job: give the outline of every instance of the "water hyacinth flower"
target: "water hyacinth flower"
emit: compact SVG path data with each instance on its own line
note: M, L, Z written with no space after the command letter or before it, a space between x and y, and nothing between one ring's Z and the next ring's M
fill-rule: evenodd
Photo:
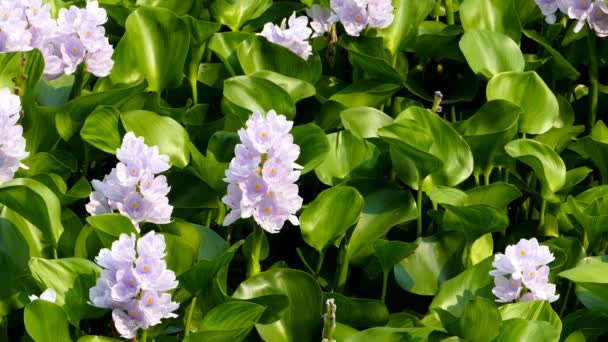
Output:
M105 35L105 30L102 25L107 21L106 11L98 5L96 1L88 1L85 9L74 6L60 9L57 20L51 18L50 4L43 4L41 0L0 0L0 52L27 51L35 48L41 51L45 60L44 78L48 80L56 78L64 74L73 74L85 60L87 70L97 76L102 77L109 75L114 63L112 59L113 49Z
M329 9L315 3L310 9L306 9L306 13L312 20L310 23L310 25L314 31L311 37L313 38L321 36L327 32L331 30L332 25L338 21L338 17Z
M330 0L330 8L335 12L338 19L343 25L348 35L355 36L359 36L361 32L367 27L376 28L386 28L393 22L394 18L392 0Z
M266 23L263 28L262 32L257 34L264 37L269 41L287 48L305 60L312 54L312 47L308 41L313 31L308 26L308 18L305 16L296 17L295 10L286 22L284 18L280 26L275 25L272 23Z
M393 22L394 18L393 12L394 8L391 0L369 0L368 7L368 26L374 28L386 28Z
M293 136L289 133L293 125L292 121L287 120L284 115L278 115L274 110L270 110L265 117L259 112L255 112L246 123L247 127L239 130L240 143L235 146L235 156L231 161L224 180L228 183L227 195L222 198L223 203L229 206L231 210L224 220L223 225L229 225L240 218L253 217L262 228L271 233L278 233L288 219L293 225L298 225L299 221L295 214L302 204L302 199L298 194L298 186L294 183L299 179L301 166L296 163L300 150L299 146L293 143Z
M41 293L40 297L39 297L35 295L30 295L28 298L32 301L39 300L43 300L48 301L54 303L56 302L56 293L53 289L49 288L46 289L46 290Z
M26 142L23 136L23 130L22 126L17 124L20 117L21 103L19 96L12 94L8 87L0 90L0 185L12 179L16 171L20 168L28 168L20 162L30 154L25 151L26 146Z
M556 15L554 14L558 11L561 0L535 0L536 3L541 11L545 17L546 22L550 24L554 24L556 20Z
M170 190L166 177L158 174L170 169L169 157L160 153L157 145L150 147L145 144L143 138L135 136L133 132L128 132L124 137L121 147L117 151L116 155L119 161L116 166L103 180L92 180L94 190L90 195L90 202L85 206L90 215L97 215L117 211L129 218L138 230L140 222L149 222L159 224L165 224L170 222L173 207L169 203L167 196Z
M598 1L593 3L589 15L587 19L590 27L594 30L597 36L602 37L608 37L608 5L603 1Z
M548 282L549 278L549 267L546 265L555 259L547 246L540 246L535 238L528 240L522 239L515 245L510 245L506 247L505 254L497 254L493 263L494 268L490 273L494 278L495 286L492 291L497 298L496 301L505 303L515 301L546 300L550 302L556 301L560 296L555 294L556 286Z
M165 292L175 289L178 283L174 272L168 269L164 260L166 245L163 235L157 234L152 231L137 240L135 235L121 234L118 240L113 242L111 249L101 249L95 260L103 269L94 287L89 290L89 304L97 307L112 309L112 316L116 329L123 338L129 339L135 337L139 329L147 329L160 323L162 319L178 317L172 312L178 309L179 304L171 300L171 294Z

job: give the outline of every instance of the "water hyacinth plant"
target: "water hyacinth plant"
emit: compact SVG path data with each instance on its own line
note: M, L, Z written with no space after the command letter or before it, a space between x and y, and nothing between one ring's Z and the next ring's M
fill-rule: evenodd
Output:
M0 341L68 342L255 341L283 342L434 341L602 341L608 337L608 227L608 131L605 109L608 104L608 2L601 0L326 0L322 1L226 0L103 1L0 0Z

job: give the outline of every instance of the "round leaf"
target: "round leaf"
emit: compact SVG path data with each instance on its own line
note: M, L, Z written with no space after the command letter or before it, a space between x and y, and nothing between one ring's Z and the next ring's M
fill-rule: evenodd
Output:
M524 71L525 64L523 55L518 45L508 36L499 32L472 30L468 30L461 38L459 45L471 69L477 74L482 75L488 79L499 73L507 71L516 71L520 72Z
M300 147L300 154L296 162L304 168L299 171L304 174L314 169L324 161L329 151L329 143L322 129L313 124L297 125L289 132L293 135L294 143Z
M268 80L262 78L247 76L237 76L226 80L224 83L224 93L225 99L236 105L249 111L239 115L242 122L247 120L251 112L259 111L264 112L274 109L277 113L285 115L288 119L292 119L295 115L295 103L288 93L278 85Z
M32 339L37 342L57 341L58 342L71 342L69 331L69 327L66 314L57 304L43 300L37 300L27 305L24 311L24 321L26 330Z
M371 107L355 107L343 111L340 113L342 125L354 135L360 138L378 138L377 130L381 128L389 125L393 122L392 118L383 112Z
M108 153L115 154L117 149L121 147L121 139L119 131L119 119L120 113L115 107L107 106L99 107L92 113L88 116L80 132L82 139L97 148Z

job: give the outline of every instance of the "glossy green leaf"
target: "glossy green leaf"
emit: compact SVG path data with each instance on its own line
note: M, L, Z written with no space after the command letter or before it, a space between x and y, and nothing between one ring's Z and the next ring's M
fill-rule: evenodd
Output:
M388 321L389 312L385 304L378 300L372 299L354 298L350 298L337 293L329 293L325 292L323 295L324 303L328 299L333 298L338 309L341 314L336 316L337 321L355 328L362 327L369 327L383 325Z
M356 137L348 131L340 131L340 132L328 134L327 139L329 143L329 152L322 163L315 168L315 172L320 181L328 185L335 185L349 179L364 178L378 174L377 164L380 153L379 149L373 144Z
M272 4L272 0L239 0L235 1L221 0L215 0L211 2L210 13L219 22L229 27L233 31L238 31L245 22L258 17L263 14L266 9Z
M304 210L299 217L301 231L304 241L321 253L339 237L345 233L348 229L357 222L364 204L363 197L352 187L337 186L321 192Z
M541 321L528 321L523 319L516 318L504 321L503 322L502 329L499 335L495 341L501 342L514 341L559 341L559 331L556 331L549 323Z
M518 119L523 113L519 107L507 101L501 100L493 100L486 103L472 116L457 127L458 130L469 145L474 156L475 168L474 172L478 174L485 172L494 165L494 157L503 151L504 145L515 137L518 127Z
M374 138L378 137L377 131L381 128L389 125L393 122L392 118L383 112L371 107L357 107L344 110L340 113L342 125L354 135L360 138Z
M321 334L321 304L322 300L320 287L314 278L308 274L297 270L279 268L263 272L242 282L236 290L233 297L241 299L246 299L275 294L285 294L289 300L289 305L279 321L272 324L256 324L256 328L262 339L269 342L280 341L291 341L312 340Z
M586 263L582 262L579 266L559 273L559 276L563 277L575 282L579 283L593 283L608 284L608 279L606 279L605 275L608 270L608 262L592 262Z
M145 78L148 82L148 90L159 91L179 86L184 76L184 70L190 39L190 34L187 23L170 10L156 7L141 7L132 12L126 20L126 33L116 47L113 59L121 62L115 64L109 77L114 84L125 83L132 83Z
M345 342L355 342L378 341L392 342L407 341L424 341L431 340L431 336L435 335L436 329L431 327L408 328L375 327L360 332L349 337Z
M198 332L188 336L184 341L220 341L221 338L236 342L244 339L254 326L264 311L264 307L255 303L239 301L227 302L217 306L204 316L200 329Z
M24 321L26 330L30 337L36 342L56 341L59 342L69 342L73 340L70 338L68 321L65 312L57 304L42 300L36 300L25 307L24 314Z
M91 216L87 217L87 222L92 226L97 229L113 236L118 237L122 234L126 234L129 235L133 233L137 234L136 230L129 218L120 214L110 213L106 214Z
M366 258L374 253L373 243L387 234L391 228L398 224L413 220L417 217L416 206L414 199L410 192L396 189L393 187L368 181L360 180L362 181L351 181L344 184L356 188L363 197L365 203L358 222L353 231L350 238L347 251L350 262L356 264L361 264Z
M290 132L294 139L294 143L300 147L300 154L296 162L297 163L302 166L301 173L304 174L313 170L323 162L329 152L329 143L322 129L313 124L307 124L296 126Z
M505 304L499 308L501 318L504 320L519 318L531 321L543 321L549 323L559 333L561 333L562 327L562 323L557 313L552 309L551 304L546 301L527 301L529 302L524 302L509 304Z
M560 156L550 148L543 144L534 140L520 139L508 143L505 147L506 152L512 157L521 161L531 167L534 171L542 186L542 193L544 198L548 200L553 200L554 193L558 191L564 186L566 177L566 167Z
M470 67L476 74L481 75L488 79L499 73L508 71L523 72L525 64L523 55L517 43L504 33L498 32L474 30L467 30L461 39L459 45Z
M120 113L115 107L106 106L102 107L99 107L88 116L80 132L82 139L93 146L103 151L114 154L121 144L121 139L119 129L119 119Z
M347 50L353 64L363 69L368 77L395 83L400 83L404 81L404 77L384 58L383 42L382 38L374 37L353 37L345 35L340 38L339 44Z
M518 15L514 3L510 1L505 2L501 1L471 0L463 0L460 6L459 12L463 27L466 32L470 30L483 30L503 33L507 35L516 42L519 43L521 35L521 30Z
M481 204L464 206L456 206L445 204L441 204L447 209L442 224L443 230L455 230L463 232L470 242L488 233L499 232L503 231L509 226L509 218L503 211L489 205L485 205Z
M322 67L319 55L312 55L306 61L285 47L272 43L261 37L255 36L246 40L238 46L237 51L238 61L245 74L249 75L257 71L268 70L293 78L302 80L311 84L315 84L321 76L321 71Z
M558 118L559 108L558 102L554 94L537 73L528 71L526 72L506 72L495 75L489 82L486 89L486 95L488 100L503 99L511 102L520 107L523 111L519 119L519 132L524 133L540 134L549 130L553 125L554 121Z
M593 128L590 135L584 137L579 139L569 147L573 150L584 157L590 159L596 166L599 170L602 179L602 183L605 184L608 180L608 128L600 119Z
M400 241L390 241L379 239L372 244L375 256L378 258L384 272L390 271L394 265L398 263L413 253L417 247L417 244L413 243L408 243Z
M485 204L498 208L506 208L514 200L522 196L522 194L518 188L512 184L501 182L495 182L488 185L476 187L466 191L466 205Z
M52 191L41 183L35 180L18 178L5 183L0 186L0 202L4 205L20 215L39 229L51 243L55 248L63 231L63 227L60 219L61 215L61 207L58 199Z
M494 295L490 292L494 285L493 278L488 274L492 268L493 257L490 257L442 284L437 294L429 306L431 309L436 308L440 308L446 310L456 316L460 316L464 312L466 303L473 298L478 297L494 300Z
M410 107L400 114L393 124L378 130L379 136L408 157L418 170L418 180L424 191L428 193L437 185L454 186L459 184L469 177L473 169L473 156L469 147L465 140L441 118L428 110L418 107ZM442 137L442 139L435 139L435 137Z
M551 45L543 36L536 32L531 30L522 30L523 34L529 38L533 40L543 47L552 57L552 61L550 61L554 66L552 76L555 79L567 78L572 80L576 80L580 77L580 73L561 54L551 46Z
M295 78L285 76L276 72L265 70L260 70L253 73L249 76L262 78L270 81L283 88L291 97L295 104L296 103L303 99L316 95L316 90L313 85L305 81Z
M233 104L247 110L240 115L240 119L243 123L248 119L251 112L260 111L263 113L273 109L279 114L285 115L288 119L292 119L295 115L295 103L288 93L280 86L266 79L248 76L237 76L226 80L224 83L224 98Z
M432 236L420 238L417 242L418 247L413 254L403 260L398 264L394 266L395 278L400 287L410 292L420 295L435 295L439 289L440 285L463 270L460 255L464 246L464 239L460 233L452 232L447 232ZM446 297L445 293L441 297ZM440 297L440 293L436 298Z
M79 320L99 317L104 314L102 310L88 304L89 299L89 289L95 285L101 271L100 267L91 261L81 258L68 258L53 260L48 260L40 258L31 258L29 262L29 268L36 280L42 284L44 289L49 288L54 289L57 295L56 303L64 309L71 323L77 323Z
M461 336L468 341L478 341L480 342L493 340L498 334L501 324L501 317L497 308L493 301L491 301L482 297L477 297L466 303L463 314L459 321Z
M190 140L187 131L177 122L171 118L157 114L153 112L141 110L133 110L135 111L124 112L120 114L121 121L126 131L132 131L136 136L144 138L146 144L150 146L156 145L159 147L160 153L168 155L171 164L180 168L184 167L189 163L190 157L188 146Z
M391 25L384 29L378 30L377 35L383 38L385 47L395 59L399 50L410 41L415 39L418 33L418 27L432 10L435 3L431 0L404 0L395 3L394 19Z

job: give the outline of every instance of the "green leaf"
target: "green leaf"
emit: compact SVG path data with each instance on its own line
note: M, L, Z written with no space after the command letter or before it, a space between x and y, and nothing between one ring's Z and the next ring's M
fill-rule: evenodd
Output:
M232 76L243 73L237 57L237 47L243 42L255 36L253 33L243 32L219 32L221 33L216 33L209 39L209 49L215 53L223 63Z
M436 329L432 327L408 328L375 327L360 332L349 337L345 342L359 342L378 341L389 342L412 341L427 341L432 340L431 336L435 335Z
M473 170L473 156L469 147L464 139L440 117L428 110L418 107L409 107L396 118L394 123L377 131L379 136L408 157L418 170L418 184L407 184L416 189L420 184L426 193L430 193L433 187L438 185L449 186L456 186L468 178ZM438 140L434 137L443 137Z
M352 37L344 34L339 41L339 45L347 50L353 65L360 67L369 77L394 83L403 83L404 77L392 66L386 60L384 54L382 38L376 37Z
M114 84L135 82L145 78L148 82L148 90L157 91L178 87L183 79L186 59L188 55L188 48L190 41L190 33L187 23L176 15L173 11L167 9L151 7L140 7L131 13L126 21L126 32L116 47L113 57L116 62L109 77Z
M136 5L141 7L145 6L152 7L166 8L171 10L178 14L184 14L189 11L193 4L193 0L136 0Z
M505 230L509 224L509 218L505 212L492 206L482 204L462 206L455 206L447 204L441 204L446 210L442 224L442 228L446 231L453 230L462 231L470 242L488 233L500 232Z
M166 244L166 252L167 256L165 258L167 264L167 268L175 272L176 276L178 276L191 269L193 265L196 261L198 256L198 249L194 248L189 240L185 237L180 236L167 233L163 233Z
M595 125L592 130L590 135L579 139L569 147L582 156L591 160L595 164L599 171L602 179L602 184L606 184L608 181L608 128L601 119Z
M238 61L245 74L249 75L255 72L265 70L274 72L310 83L315 84L321 76L322 66L320 57L316 54L311 56L306 61L285 47L269 42L265 38L257 36L253 36L242 43L238 46L237 51Z
M37 300L25 306L24 315L24 321L26 330L29 335L34 341L39 342L55 341L60 342L68 342L73 340L70 338L68 321L65 312L57 304L43 300Z
M341 313L336 315L336 320L351 327L357 328L360 327L369 327L383 325L388 321L389 313L385 304L379 300L358 298L350 298L337 293L331 293L326 292L322 294L324 303L328 299L333 298L337 307L337 312Z
M328 134L327 139L329 143L329 152L322 163L315 168L315 172L320 181L328 185L335 185L349 179L364 178L373 177L379 174L377 167L380 152L378 148L373 144L356 137L348 131L339 131L339 132Z
M55 249L63 231L63 227L60 219L61 215L61 207L58 199L52 191L41 183L35 180L18 178L5 183L0 186L0 202L4 205L20 215L43 232Z
M391 228L399 224L416 219L417 215L415 201L410 192L396 189L392 186L388 186L374 181L363 180L359 181L351 181L344 184L357 189L364 199L365 203L358 222L354 229L349 241L347 252L349 262L356 264L362 264L367 257L373 254L373 243L387 234Z
M553 68L551 68L555 71L551 73L553 79L558 79L567 78L572 80L576 80L580 77L580 73L574 68L570 62L566 59L555 49L551 45L544 37L535 31L529 30L522 30L523 34L529 38L533 40L544 48L552 57L551 64L553 64Z
M394 58L402 46L406 46L410 41L415 40L418 33L418 27L420 24L434 8L434 1L430 0L404 0L395 2L394 19L391 25L386 28L377 31L377 35L383 38L384 42L384 46Z
M241 299L248 299L266 295L281 294L286 295L289 300L289 305L279 321L269 325L256 324L256 329L263 340L270 342L310 341L320 335L321 321L321 307L322 297L319 285L313 277L304 272L296 270L279 268L263 272L242 282L232 296Z
M201 327L199 331L185 338L184 341L215 341L228 340L236 342L244 339L264 312L265 308L258 304L242 301L235 301L233 302L228 302L218 305L205 315L201 324Z
M562 327L562 322L556 312L552 309L551 304L546 301L527 301L529 302L524 302L502 305L499 310L502 320L506 320L518 318L533 321L543 321L552 325L553 329L559 333L561 333Z
M534 171L536 176L541 183L543 198L552 201L554 196L553 194L558 191L564 186L566 178L566 168L564 162L556 152L547 146L537 141L524 139L519 139L509 143L505 146L505 150L510 156L519 160L531 167Z
M287 92L281 87L271 81L261 78L249 76L238 76L227 79L224 83L224 97L233 104L246 110L238 116L243 123L248 119L251 112L259 111L263 113L273 109L279 114L285 115L289 119L293 119L295 115L295 102Z
M234 1L222 0L215 0L211 2L210 10L211 14L218 22L227 26L233 31L237 31L248 21L256 18L262 15L267 8L272 4L272 0L238 0Z
M343 111L340 113L342 125L354 135L362 139L367 138L378 138L377 130L381 128L389 125L393 122L392 118L383 112L371 107L355 107Z
M120 114L121 121L126 131L132 131L136 136L144 138L145 142L148 146L158 145L161 154L165 154L169 156L171 164L180 168L184 168L189 163L190 157L188 146L190 140L187 131L176 121L170 117L162 116L153 112L141 110L133 110L135 111L124 112Z
M608 262L594 262L586 263L582 262L579 266L559 273L559 276L566 278L574 282L581 283L591 283L608 284L608 279L606 279L605 275L608 270Z
M559 110L559 105L557 99L552 91L545 83L539 75L532 71L525 72L506 72L495 75L489 82L486 89L486 95L488 100L501 99L507 100L519 106L523 111L519 119L519 132L523 133L540 134L549 130L553 125L554 121L558 118Z
M461 39L459 45L470 67L476 74L481 75L488 79L499 73L507 71L513 71L520 72L524 71L525 64L523 55L517 43L505 34L499 32L472 30L467 30Z
M452 232L448 232L421 238L417 240L418 247L413 254L403 260L398 264L394 266L395 279L400 287L415 294L422 295L433 295L437 293L441 284L457 274L462 270L461 253L464 246L464 239L460 233Z
M429 309L440 308L446 310L457 317L464 313L466 303L474 298L479 297L493 300L495 296L490 292L494 285L493 280L489 273L492 268L493 257L490 257L461 273L455 277L443 283L430 305Z
M400 262L414 252L417 247L417 243L408 243L400 241L389 241L380 239L375 241L373 244L374 253L381 265L384 272L388 272L392 269L394 265Z
M106 214L91 216L87 217L86 220L90 225L99 230L110 235L118 238L121 234L125 234L129 235L133 233L138 234L135 228L129 218L123 215L115 213L110 213Z
M559 341L559 332L547 322L539 321L529 321L522 319L515 318L509 320L503 321L502 329L499 335L495 341L499 342L516 341Z
M483 30L503 33L507 35L516 42L520 43L521 31L520 24L517 12L515 7L514 2L508 1L463 0L460 6L459 12L463 27L466 32L470 30Z
M88 116L80 132L82 139L97 148L108 153L115 154L117 149L121 147L121 139L119 129L119 119L120 113L115 107L107 106L99 107Z
M459 321L461 336L468 341L491 341L498 335L501 325L501 317L495 304L491 301L482 297L477 297L466 303L463 314Z
M295 78L285 76L276 72L265 70L260 70L253 73L249 76L261 78L271 81L282 88L291 96L292 100L296 103L303 99L310 97L315 95L316 91L315 87L311 84L305 81Z
M364 204L363 198L354 188L342 186L338 186L326 190L317 195L314 201L309 204L300 215L300 228L304 241L321 253L339 237L345 233L348 229L357 222Z
M96 318L102 316L104 311L88 304L89 293L89 289L95 285L101 271L100 267L91 261L81 258L68 258L53 260L48 260L40 258L32 258L29 262L29 268L34 278L43 285L43 288L50 288L54 289L57 295L56 303L63 307L70 321L75 324L82 319Z
M19 279L27 275L27 264L31 254L35 254L35 251L30 252L26 238L17 229L14 224L4 218L0 218L0 279L4 279L0 284L0 300L4 300L5 298L9 298L18 291L17 286Z
M495 182L488 185L476 187L466 191L466 205L485 204L490 205L496 208L506 209L509 204L516 199L522 196L522 194L516 186L508 183L500 182Z
M303 125L296 126L289 132L293 135L294 143L300 147L300 154L296 162L304 168L299 171L303 174L311 171L321 164L325 159L329 151L329 143L322 129L311 123Z

